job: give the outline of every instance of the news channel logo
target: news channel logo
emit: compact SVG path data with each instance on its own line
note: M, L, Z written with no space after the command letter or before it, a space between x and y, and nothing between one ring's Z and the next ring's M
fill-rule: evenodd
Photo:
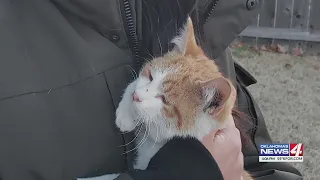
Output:
M259 162L303 162L303 149L304 147L302 143L292 143L288 144L260 144L259 151Z

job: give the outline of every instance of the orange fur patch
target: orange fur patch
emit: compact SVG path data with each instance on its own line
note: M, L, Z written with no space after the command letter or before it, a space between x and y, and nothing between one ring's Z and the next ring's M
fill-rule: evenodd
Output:
M185 130L192 127L195 123L196 116L200 108L205 101L203 94L203 90L202 83L223 77L214 61L208 58L197 44L194 35L194 31L191 19L188 19L184 35L185 39L183 44L185 49L181 52L170 52L162 57L154 59L146 68L152 66L152 68L160 70L169 70L169 72L163 80L163 94L166 100L162 111L164 116L178 120L172 123L177 125L177 128L181 130ZM231 113L234 103L228 96L223 105L223 106L218 114L214 119L223 122ZM232 85L229 80L227 80L231 87Z
M213 60L208 59L204 54L199 54L201 55L195 57L190 55L169 54L159 59L152 61L152 67L158 69L171 69L174 71L172 73L168 73L163 82L163 92L166 99L168 103L164 105L163 112L166 117L170 118L174 117L181 122L177 122L179 129L187 129L193 126L195 122L196 116L199 109L203 104L204 100L201 82L204 82L223 77L219 71ZM222 121L226 119L228 112L230 115L233 105L232 101L230 104L227 100L226 106L231 107L226 109L225 106L216 118L218 121Z

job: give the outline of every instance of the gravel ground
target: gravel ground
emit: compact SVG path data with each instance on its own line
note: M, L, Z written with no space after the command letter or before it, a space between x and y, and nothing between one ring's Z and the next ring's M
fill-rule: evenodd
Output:
M293 163L294 166L299 169L304 176L305 180L320 180L320 87L320 57L314 56L297 57L289 55L263 52L260 54L250 51L233 49L234 58L242 64L249 72L251 72L258 81L258 83L249 87L250 90L260 106L265 118L271 136L275 142L284 143L304 143L304 163Z

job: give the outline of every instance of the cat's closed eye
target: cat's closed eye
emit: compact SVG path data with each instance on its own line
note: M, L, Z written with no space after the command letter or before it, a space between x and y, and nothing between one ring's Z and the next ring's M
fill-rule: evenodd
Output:
M157 95L156 99L157 98L159 98L164 104L168 104L168 102L165 96L163 95Z
M149 75L149 80L152 81L153 81L153 78L150 72Z
M147 64L143 69L141 73L142 77L143 75L144 77L149 79L151 83L152 80L153 82L153 77L151 73L151 65L149 64Z

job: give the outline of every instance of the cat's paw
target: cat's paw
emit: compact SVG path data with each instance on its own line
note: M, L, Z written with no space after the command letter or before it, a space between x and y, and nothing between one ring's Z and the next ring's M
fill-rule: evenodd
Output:
M116 125L120 130L122 132L130 132L134 130L136 126L135 122L132 118L132 117L125 116L119 115L116 118ZM125 113L124 111L123 113Z
M132 94L134 91L136 87L136 81L135 81L131 83L130 83L126 89L123 96L122 100L120 101L119 106L116 111L116 125L120 130L122 132L129 132L135 129L136 125L134 118L135 117L135 113L133 109L132 98Z

